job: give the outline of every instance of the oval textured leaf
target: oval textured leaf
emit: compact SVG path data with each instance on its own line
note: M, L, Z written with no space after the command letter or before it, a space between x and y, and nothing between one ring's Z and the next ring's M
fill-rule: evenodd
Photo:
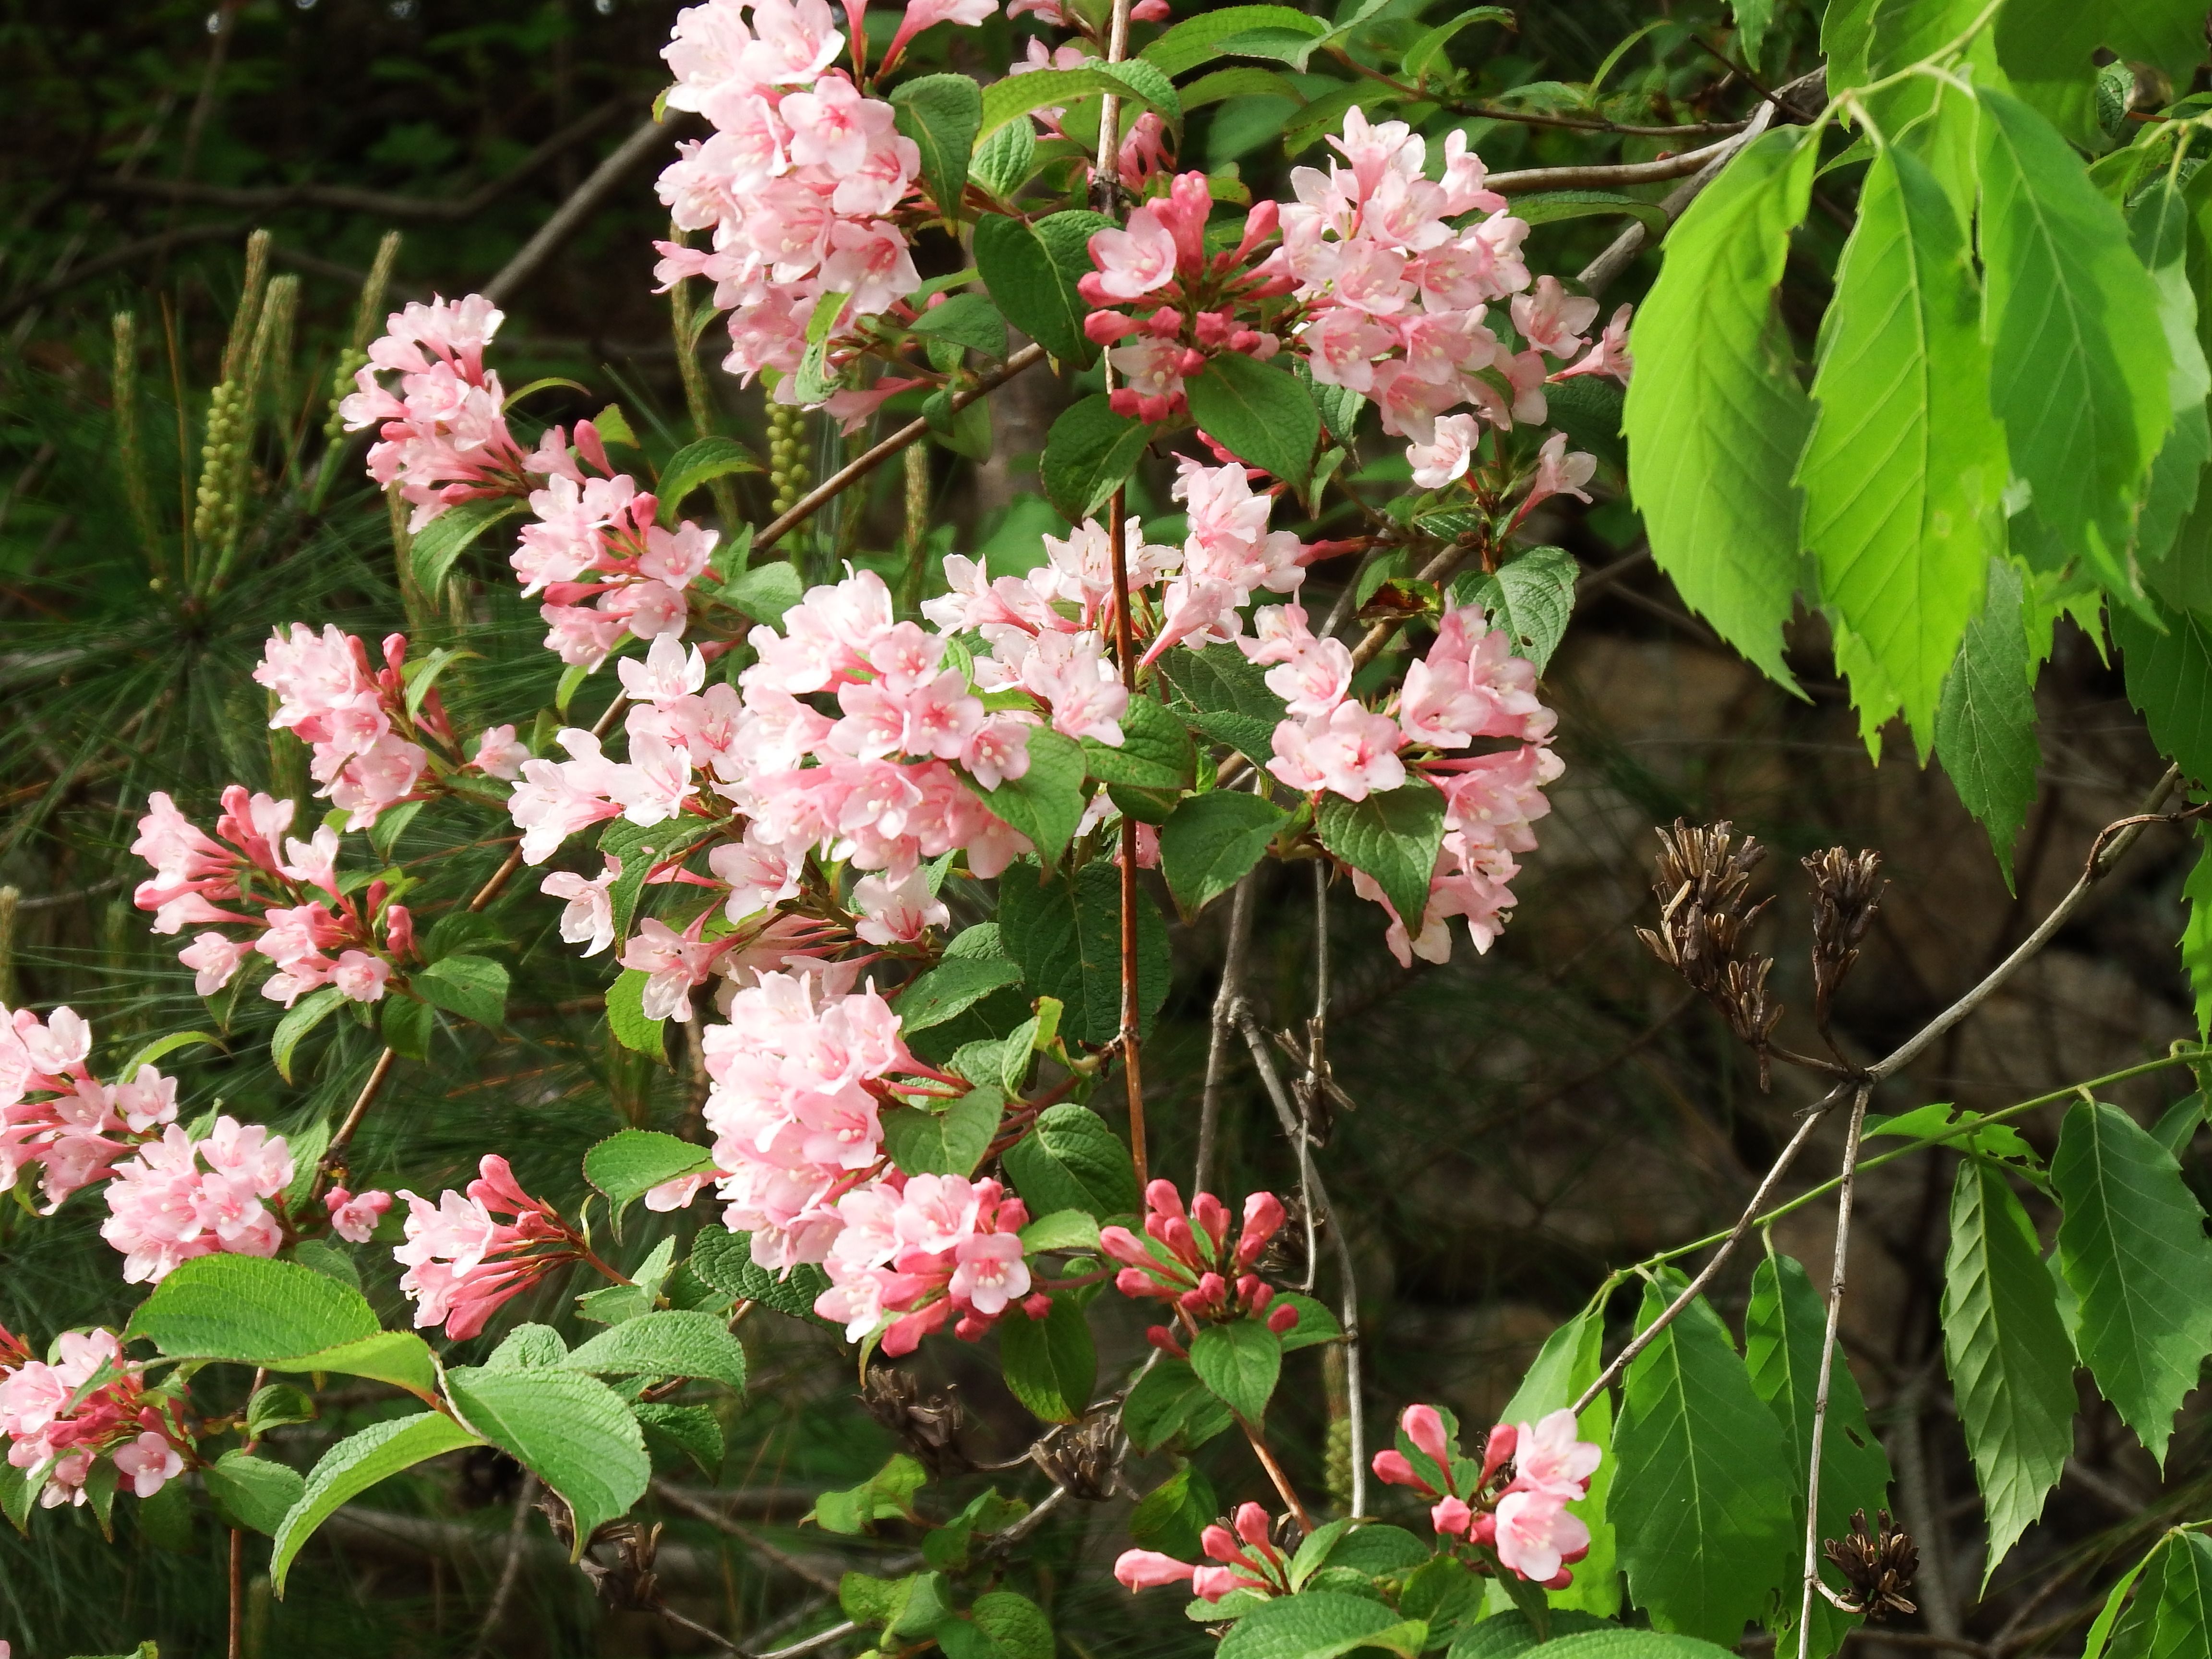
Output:
M483 1443L450 1418L436 1412L373 1425L333 1446L308 1474L304 1490L276 1529L270 1572L276 1592L282 1595L289 1566L314 1530L337 1508L368 1488L428 1458L464 1447Z
M645 1490L651 1472L639 1425L622 1400L604 1384L571 1368L532 1367L511 1370L460 1368L447 1371L447 1387L457 1409L477 1434L516 1458L568 1502L574 1515L575 1540L570 1559L579 1559L584 1544L598 1525L624 1515Z

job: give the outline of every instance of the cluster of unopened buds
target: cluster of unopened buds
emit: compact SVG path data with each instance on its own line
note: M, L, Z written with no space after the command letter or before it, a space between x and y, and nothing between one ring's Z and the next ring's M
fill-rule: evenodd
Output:
M1289 1553L1274 1540L1268 1516L1258 1504L1240 1504L1225 1526L1217 1522L1202 1529L1200 1547L1212 1565L1184 1562L1159 1552L1139 1549L1127 1550L1117 1559L1114 1571L1117 1581L1131 1590L1186 1584L1199 1599L1216 1603L1232 1592L1241 1590L1267 1596L1291 1595Z
M66 1332L58 1338L52 1362L36 1358L18 1338L0 1326L0 1437L8 1440L7 1463L24 1477L44 1472L40 1499L42 1507L85 1504L100 1458L112 1462L116 1482L147 1499L182 1473L193 1441L185 1429L174 1395L147 1387L143 1367L124 1357L116 1334L106 1329Z
M1498 1424L1485 1439L1480 1465L1458 1455L1453 1431L1442 1413L1427 1405L1413 1405L1400 1419L1401 1449L1377 1452L1371 1463L1375 1474L1385 1483L1409 1487L1431 1501L1431 1522L1440 1538L1492 1553L1502 1567L1549 1589L1565 1589L1573 1579L1570 1566L1587 1554L1591 1539L1586 1524L1565 1505L1585 1496L1602 1455L1598 1444L1579 1441L1574 1412L1562 1407L1532 1424Z
M1146 1210L1141 1238L1118 1224L1101 1229L1101 1246L1109 1258L1121 1265L1114 1282L1121 1294L1134 1298L1156 1298L1170 1304L1185 1328L1250 1317L1261 1319L1279 1335L1297 1324L1297 1309L1287 1302L1270 1306L1275 1291L1253 1268L1285 1219L1285 1207L1274 1194L1262 1191L1248 1196L1234 1248L1230 1247L1231 1212L1211 1193L1197 1193L1187 1212L1174 1183L1158 1178L1146 1188ZM1180 1358L1188 1351L1170 1326L1154 1326L1146 1334L1153 1346Z
M409 1203L404 1243L393 1249L394 1258L408 1270L398 1281L402 1291L414 1303L416 1328L441 1326L456 1340L477 1334L501 1305L558 1267L579 1260L596 1261L586 1245L552 1206L523 1191L504 1157L486 1154L480 1162L478 1176L462 1192L443 1191L435 1204L405 1189L398 1194Z

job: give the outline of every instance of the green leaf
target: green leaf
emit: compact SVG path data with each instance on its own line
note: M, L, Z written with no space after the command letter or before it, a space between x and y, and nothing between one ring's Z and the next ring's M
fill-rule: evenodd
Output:
M630 1283L611 1285L576 1297L579 1316L586 1321L612 1326L639 1318L653 1310L660 1297L662 1288L673 1271L674 1237L664 1237L634 1271Z
M1754 1389L1780 1420L1787 1442L1785 1468L1790 1475L1797 1527L1802 1532L1819 1367L1826 1338L1826 1305L1801 1265L1790 1255L1769 1255L1755 1271L1746 1323L1746 1363ZM1822 1438L1819 1528L1822 1538L1841 1536L1849 1530L1849 1516L1858 1509L1872 1515L1886 1506L1890 1473L1886 1455L1869 1425L1862 1394L1841 1351L1832 1359L1829 1404ZM1848 1631L1861 1622L1815 1596L1811 1639L1793 1648L1806 1659L1824 1659L1838 1650ZM1785 1594L1771 1626L1779 1636L1795 1623L1797 1599ZM1822 1568L1832 1589L1849 1588L1831 1567Z
M800 1263L781 1275L760 1267L750 1259L750 1236L712 1226L702 1229L695 1239L689 1265L703 1280L732 1297L755 1302L794 1317L813 1319L812 1303L830 1285L826 1273L817 1266Z
M1076 289L1079 278L1091 268L1086 246L1088 236L1109 223L1103 216L1078 209L1051 216L1034 227L1012 216L985 214L975 222L973 237L977 270L1000 310L1012 325L1040 343L1054 357L1085 368L1096 360L1098 349L1082 331L1090 307Z
M1020 965L1006 957L950 957L915 979L901 992L896 1006L902 1030L912 1032L939 1025L963 1012L996 989L1021 982Z
M665 1062L664 1020L647 1018L642 1008L643 994L650 975L642 969L625 969L617 976L605 995L610 1032L622 1047Z
M1099 1219L1133 1213L1138 1207L1139 1197L1133 1164L1127 1147L1096 1113L1072 1102L1049 1107L1038 1119L1030 1133L1004 1153L1003 1163L1017 1190L1031 1209L1048 1215L1061 1210L1079 1210Z
M1298 1595L1267 1601L1237 1621L1219 1645L1220 1659L1337 1659L1357 1650L1378 1648L1413 1659L1425 1642L1428 1627L1420 1621L1401 1621L1394 1609L1379 1600L1330 1590L1310 1590Z
M2099 111L2097 47L2110 46L2123 60L2151 64L2183 81L2204 55L2203 19L2187 0L2090 0L2069 5L2060 0L2009 0L1996 14L1994 32L1996 60L2014 91L2057 125L2069 141L2089 149L2103 149L2108 142Z
M1032 124L1017 121L1002 127L978 145L969 164L970 178L1002 202L1009 200L1036 170L1036 140ZM983 219L977 220L978 241Z
M825 1530L848 1537L871 1529L877 1520L915 1517L913 1497L929 1479L920 1462L902 1453L895 1455L877 1474L854 1488L821 1494L811 1516Z
M714 1167L713 1154L706 1148L664 1133L631 1128L623 1130L595 1144L585 1155L582 1168L586 1181L607 1198L617 1222L626 1206L663 1182Z
M413 1331L385 1331L370 1337L264 1363L265 1368L299 1374L332 1372L387 1382L428 1401L436 1398L436 1365L425 1340ZM340 1288L359 1292L354 1286L341 1285Z
M1448 22L1430 28L1407 49L1402 67L1405 76L1419 78L1440 64L1449 66L1443 50L1459 33L1480 22L1497 22L1509 28L1516 27L1514 14L1507 8L1493 5L1481 5L1467 9ZM1514 205L1517 217L1527 198Z
M434 1006L495 1030L502 1029L509 980L506 967L487 957L463 955L442 957L411 977L410 986Z
M568 1502L574 1515L575 1540L570 1559L578 1559L590 1534L600 1523L623 1516L644 1492L651 1473L638 1422L612 1389L577 1370L549 1367L518 1369L457 1368L447 1371L447 1387L457 1409L477 1433L515 1458Z
M1096 1218L1082 1210L1068 1209L1045 1214L1022 1229L1019 1235L1025 1255L1067 1250L1096 1250L1099 1249L1099 1229Z
M1131 1540L1140 1548L1154 1549L1180 1559L1195 1559L1200 1553L1201 1532L1221 1514L1218 1499L1210 1481L1195 1466L1185 1462L1164 1481L1144 1496L1133 1510L1128 1522ZM1340 1522L1329 1524L1340 1528L1346 1523Z
M1054 1659L1055 1645L1050 1625L1042 1611L1025 1597L1010 1591L993 1590L978 1596L969 1614L944 1619L932 1631L946 1659Z
M1819 411L1795 477L1805 496L1804 539L1819 561L1823 593L1867 647L1916 732L1929 733L1945 679L1969 620L1978 609L2006 480L2005 443L1985 396L1990 370L1965 231L1948 195L1923 162L1893 145L1878 154L1862 189L1856 227L1844 252L1813 390Z
M2051 1165L2052 1181L2064 1211L2057 1241L2060 1269L2081 1302L2081 1354L2101 1391L2162 1467L2176 1414L2212 1350L2212 1242L2204 1236L2204 1212L2183 1178L2176 1158L2120 1109L2083 1102L2069 1110Z
M1261 859L1290 815L1262 797L1235 790L1218 790L1185 799L1158 830L1162 870L1178 908L1187 919L1194 917L1212 898L1233 887Z
M1025 865L1012 868L1000 883L999 920L1005 949L1021 964L1026 988L1038 995L1055 998L1066 1006L1066 1034L1090 1043L1104 1044L1118 1035L1121 1023L1121 896L1118 868L1111 863L1095 861L1070 874L1054 874L1041 884L1029 878ZM1165 924L1148 893L1139 887L1138 924L1139 1019L1146 1030L1170 988L1171 969Z
M679 858L716 831L712 824L693 817L642 827L622 818L609 820L598 839L599 850L622 861L622 872L607 886L612 929L616 940L627 939L632 933L637 908L655 866Z
M1013 1310L998 1323L1001 1365L1006 1386L1026 1409L1042 1420L1072 1425L1085 1415L1096 1380L1097 1356L1085 1312L1073 1299L1055 1297L1047 1320L1035 1321Z
M1303 483L1310 475L1321 425L1312 396L1292 374L1239 353L1227 352L1211 358L1206 368L1185 383L1191 412L1199 427L1238 458L1291 483Z
M2073 1447L2074 1351L2058 1313L2051 1277L2045 1267L2031 1222L1999 1170L1970 1161L1960 1168L1951 1209L1951 1233L1942 1310L1947 1366L1988 1516L1990 1540L1984 1583L2024 1530L2036 1520Z
M1004 1097L998 1085L983 1082L951 1103L940 1114L914 1108L897 1108L883 1115L884 1148L898 1168L908 1174L972 1175L997 1133L1004 1109Z
M1201 1329L1190 1344L1190 1364L1206 1387L1249 1423L1260 1423L1279 1377L1282 1355L1280 1341L1261 1319L1242 1318L1225 1324L1209 1325Z
M543 1324L525 1323L513 1328L484 1362L485 1369L517 1369L566 1364L569 1353L565 1342L558 1332Z
M2212 1541L2198 1530L2171 1534L2166 1543L2149 1649L2154 1659L2212 1659Z
M429 1058L430 1040L435 1028L436 1015L427 1003L401 994L388 994L383 1003L379 1027L386 1044L404 1058L420 1060Z
M492 498L465 501L447 508L410 541L410 558L416 585L423 594L434 597L440 593L453 566L483 532L499 520L525 512L524 503L509 499Z
M298 1045L317 1025L336 1011L343 995L336 985L325 986L308 994L283 1013L272 1036L270 1049L272 1061L286 1083L295 1082L291 1063Z
M1189 721L1213 741L1229 744L1262 766L1273 757L1273 731L1288 716L1284 701L1265 684L1265 670L1231 649L1197 650L1177 647L1161 659L1155 671Z
M220 1037L204 1031L191 1030L167 1035L143 1044L113 1074L119 1083L134 1079L140 1066L155 1064L171 1054L188 1046L203 1044L219 1048L225 1047Z
M1622 216L1636 218L1655 234L1663 234L1674 222L1660 204L1606 191L1571 189L1534 192L1515 197L1512 206L1513 215L1533 225L1590 216Z
M698 440L678 450L662 471L656 490L660 524L672 526L678 519L683 501L701 487L715 479L735 474L757 472L763 469L745 446L728 437L710 435Z
M1124 101L1125 117L1135 113L1133 105L1158 112L1172 127L1180 127L1182 110L1172 87L1154 65L1142 62L1109 64L1095 60L1082 69L1044 69L1000 80L983 90L979 137L988 137L1005 124L1042 107L1070 104L1111 92Z
M210 1498L228 1524L275 1536L307 1487L303 1477L284 1464L234 1449L224 1453L202 1474Z
M1188 1444L1194 1445L1230 1425L1229 1412L1198 1378L1187 1360L1164 1358L1154 1362L1139 1377L1123 1402L1121 1423L1134 1449L1148 1455L1184 1432Z
M2022 586L2019 571L2007 561L1993 558L1988 563L1987 595L1982 611L1967 627L1960 650L1944 682L1935 720L1936 750L1962 803L1984 826L2009 888L2014 847L2034 795L2040 758L2033 687L2033 673L2021 616Z
M2127 1595L2147 1569L2157 1565L2163 1569L2162 1555L2172 1541L2172 1534L2162 1538L2112 1587L2100 1613L2087 1633L2082 1659L2102 1659L2117 1621L2128 1606ZM2145 1589L2144 1599L2155 1600L2155 1589L2162 1574L2154 1571Z
M2197 839L2201 850L2182 890L2188 907L2188 918L2179 947L2190 985L2201 1038L2212 1035L2212 840L2198 831Z
M1619 1461L1609 1504L1631 1595L1659 1629L1733 1644L1776 1589L1794 1579L1795 1546L1785 1462L1788 1449L1780 1425L1753 1389L1725 1325L1701 1297L1661 1332L1627 1369L1614 1438ZM1647 1327L1686 1282L1670 1270L1646 1287L1637 1326Z
M300 1389L286 1383L270 1383L254 1391L249 1401L246 1421L247 1438L258 1440L270 1427L311 1421L317 1414L313 1401Z
M565 1364L572 1369L600 1375L681 1376L720 1382L742 1395L747 1373L745 1351L721 1319L701 1312L657 1310L625 1322L587 1340L566 1356Z
M1516 555L1492 574L1482 576L1467 586L1464 599L1455 594L1456 602L1480 604L1496 627L1506 633L1515 650L1542 672L1565 635L1572 611L1581 566L1573 556L1555 546L1538 546Z
M1124 741L1117 747L1088 737L1081 740L1086 773L1100 781L1150 790L1178 791L1192 787L1195 774L1195 753L1188 729L1181 720L1152 697L1140 692L1131 695L1127 710L1120 721Z
M988 791L963 771L960 775L963 782L994 813L1030 839L1042 866L1057 865L1080 823L1086 805L1081 790L1085 763L1081 744L1046 726L1030 727L1027 740L1029 766L1019 779L1004 779L998 788Z
M164 1278L131 1317L124 1339L150 1339L169 1358L221 1360L277 1369L294 1369L283 1362L382 1335L374 1313L363 1296L296 1263L237 1255L215 1254L184 1261Z
M1684 1635L1613 1626L1602 1626L1560 1638L1547 1644L1543 1659L1717 1659L1735 1650Z
M2142 714L2154 744L2178 763L2189 778L2212 781L2212 617L2195 611L2172 612L2153 596L2142 602L2165 628L2162 633L2135 609L2114 605L2109 612L2110 630L2120 650L2129 701Z
M727 1451L722 1425L712 1409L702 1406L682 1406L641 1401L630 1407L648 1437L659 1436L689 1458L711 1482L718 1479Z
M1041 477L1048 499L1073 523L1091 517L1129 476L1153 433L1146 423L1114 414L1103 392L1083 398L1062 412L1051 426L1040 464ZM1017 79L1024 82L1036 77L1024 75Z
M1001 360L1006 354L1006 321L991 301L976 293L962 293L948 296L943 303L923 311L910 327L909 332L929 339L945 341Z
M1796 379L1789 337L1773 307L1791 233L1806 211L1818 146L1778 130L1747 145L1692 204L1667 240L1663 270L1635 319L1636 370L1624 406L1632 489L1657 561L1688 604L1778 683L1796 689L1783 657L1782 625L1790 618L1797 580L1801 497L1790 479L1811 421L1811 403Z
M2145 572L2167 599L2185 607L2199 584L2187 550L2175 560L2175 539L2199 499L2204 465L2212 457L2212 419L2208 419L2207 394L2212 394L2212 368L2207 365L2202 335L2203 323L2191 278L2192 254L2201 267L2205 252L2190 191L2161 176L2133 204L2129 218L2131 242L2160 294L2160 318L2169 355L2168 399L2175 421L2153 465L2136 528L2136 555Z
M1222 54L1219 43L1259 30L1279 30L1309 41L1328 32L1328 26L1319 19L1285 5L1250 4L1214 8L1177 21L1145 48L1140 57L1170 76L1179 76Z
M1268 1311L1272 1312L1274 1307L1286 1305L1297 1310L1297 1320L1289 1329L1279 1334L1279 1340L1285 1353L1340 1340L1344 1331L1335 1315L1328 1308L1310 1296L1294 1291L1279 1292L1270 1303Z
M897 131L915 143L920 151L921 179L940 217L951 222L960 217L969 157L983 119L984 94L974 81L958 74L934 74L902 83L890 94Z
M283 1595L289 1566L313 1532L339 1507L377 1483L429 1458L482 1442L447 1416L435 1412L374 1424L332 1446L308 1474L304 1489L276 1531L270 1573L279 1596Z
M1979 93L1980 249L1986 273L1985 333L1990 346L1992 404L2008 434L2011 471L2031 486L2031 508L2042 529L2069 550L2086 544L2102 570L2113 571L2126 545L2142 479L2172 422L2158 287L2133 252L2118 212L2087 180L2077 159L2045 121L2016 100L1990 87Z
M1441 792L1421 778L1412 777L1398 788L1354 803L1332 793L1323 794L1316 822L1322 844L1340 861L1375 879L1409 934L1419 933L1443 832L1444 802Z
M1447 1659L1516 1659L1540 1644L1540 1639L1524 1613L1513 1610L1495 1613L1476 1624L1463 1627L1450 1645ZM1592 1629L1618 1630L1619 1626L1604 1626L1590 1614L1554 1607L1549 1616L1551 1641ZM1633 1633L1654 1636L1654 1639L1687 1649L1704 1650L1710 1646L1686 1638L1658 1636L1654 1632ZM1658 1659L1674 1659L1678 1649L1669 1647ZM1578 1581L1583 1570L1577 1568Z
M803 599L804 584L796 568L788 562L781 561L749 567L721 589L721 597L743 612L757 620L775 624Z

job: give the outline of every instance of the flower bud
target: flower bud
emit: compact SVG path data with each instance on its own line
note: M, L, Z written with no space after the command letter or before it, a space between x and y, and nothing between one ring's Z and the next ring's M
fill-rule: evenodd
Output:
M1048 1317L1051 1304L1049 1296L1042 1291L1030 1296L1019 1304L1025 1317L1033 1322L1042 1322Z
M1492 1428L1484 1443L1481 1482L1486 1486L1513 1455L1517 1445L1518 1430L1513 1424L1499 1424Z
M1220 1200L1210 1193L1199 1193L1194 1199L1191 1209L1192 1221L1206 1235L1210 1243L1209 1256L1217 1260L1227 1232L1228 1212Z
M1239 1506L1232 1515L1232 1523L1238 1536L1253 1547L1266 1547L1269 1541L1269 1522L1267 1514L1261 1505L1249 1502Z
M1285 1221L1285 1209L1279 1200L1269 1191L1250 1194L1245 1201L1243 1226L1236 1253L1236 1262L1239 1267L1249 1267L1255 1261Z
M1203 1552L1209 1559L1225 1563L1243 1560L1243 1552L1235 1535L1227 1528L1218 1523L1206 1525L1201 1533L1200 1543Z
M1152 1258L1142 1244L1126 1228L1117 1225L1109 1225L1100 1230L1101 1249L1109 1258L1127 1266L1139 1267L1150 1265Z
M1408 1406L1401 1416L1400 1426L1407 1437L1417 1449L1436 1462L1449 1475L1450 1449L1441 1417L1434 1407L1423 1404Z
M1133 319L1121 313L1102 309L1091 312L1085 319L1085 334L1092 343L1101 345L1110 344L1138 331L1140 325Z
M1461 1537L1467 1533L1474 1520L1474 1513L1464 1501L1455 1497L1447 1497L1433 1506L1431 1512L1433 1527L1439 1534Z
M1387 1484L1425 1489L1425 1484L1417 1475L1404 1455L1393 1449L1375 1453L1370 1463L1371 1470L1377 1479Z
M1182 1562L1158 1552L1134 1549L1124 1552L1116 1560L1113 1572L1116 1580L1131 1591L1189 1583L1197 1569L1191 1564Z
M1192 1583L1194 1596L1210 1602L1217 1602L1231 1591L1241 1586L1237 1575L1228 1566L1200 1566L1194 1571Z
M1287 1334L1297 1322L1297 1310L1294 1304L1285 1302L1276 1304L1267 1316L1266 1322L1268 1328L1279 1336Z

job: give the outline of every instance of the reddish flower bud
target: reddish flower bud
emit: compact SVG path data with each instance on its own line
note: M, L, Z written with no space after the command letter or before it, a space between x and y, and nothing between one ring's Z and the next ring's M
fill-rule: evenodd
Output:
M1048 1317L1051 1305L1050 1297L1045 1293L1038 1292L1024 1300L1019 1305L1025 1317L1034 1322L1042 1322Z
M1209 1559L1224 1563L1240 1562L1243 1558L1243 1553L1236 1536L1226 1528L1218 1523L1212 1523L1202 1529L1200 1542L1203 1552Z
M1513 1455L1517 1444L1518 1429L1512 1424L1500 1424L1492 1428L1484 1443L1481 1482L1486 1486Z
M1237 1535L1248 1544L1256 1547L1266 1547L1269 1541L1269 1522L1265 1510L1257 1504L1249 1502L1239 1506L1232 1515L1232 1523Z
M1111 303L1113 297L1104 290L1101 273L1095 270L1082 274L1077 283L1079 296L1094 307L1103 307Z
M1204 1232L1212 1245L1207 1255L1217 1260L1227 1233L1229 1216L1225 1206L1211 1193L1200 1193L1193 1199L1191 1218L1195 1225Z
M1473 1523L1468 1534L1469 1541L1485 1547L1494 1544L1496 1534L1496 1518L1492 1512L1484 1511L1478 1514Z
M1187 378L1201 373L1206 368L1207 359L1204 353L1194 348L1187 348L1182 353L1178 364L1178 373Z
M1403 1455L1394 1449L1386 1449L1375 1454L1370 1465L1376 1478L1387 1484L1406 1486L1425 1491L1429 1490L1425 1481L1421 1480Z
M1245 1202L1243 1227L1237 1249L1236 1261L1238 1267L1249 1267L1255 1261L1285 1221L1285 1209L1279 1200L1270 1192L1258 1192L1249 1195Z
M1182 314L1173 307L1163 307L1152 313L1143 322L1144 331L1158 338L1173 338L1179 335L1182 326Z
M1113 343L1139 331L1139 324L1122 313L1103 309L1091 312L1085 317L1085 328L1086 337L1095 343L1103 345Z
M1266 1322L1269 1329L1279 1336L1287 1334L1297 1322L1297 1309L1292 1304L1286 1302L1279 1304L1267 1314Z
M1571 1571L1563 1566L1559 1572L1544 1583L1543 1588L1548 1590L1562 1590L1571 1586L1574 1577Z
M1408 1406L1401 1416L1400 1426L1407 1437L1417 1449L1433 1460L1449 1475L1450 1448L1440 1415L1433 1407L1424 1404Z
M1462 1536L1467 1533L1474 1520L1474 1513L1464 1501L1455 1497L1447 1497L1431 1508L1432 1524L1437 1534L1452 1536Z
M1115 414L1127 419L1141 419L1144 398L1130 387L1117 388L1109 394L1109 410Z
M1149 1252L1125 1227L1110 1225L1100 1230L1101 1249L1111 1260L1133 1267L1148 1266L1152 1261Z

